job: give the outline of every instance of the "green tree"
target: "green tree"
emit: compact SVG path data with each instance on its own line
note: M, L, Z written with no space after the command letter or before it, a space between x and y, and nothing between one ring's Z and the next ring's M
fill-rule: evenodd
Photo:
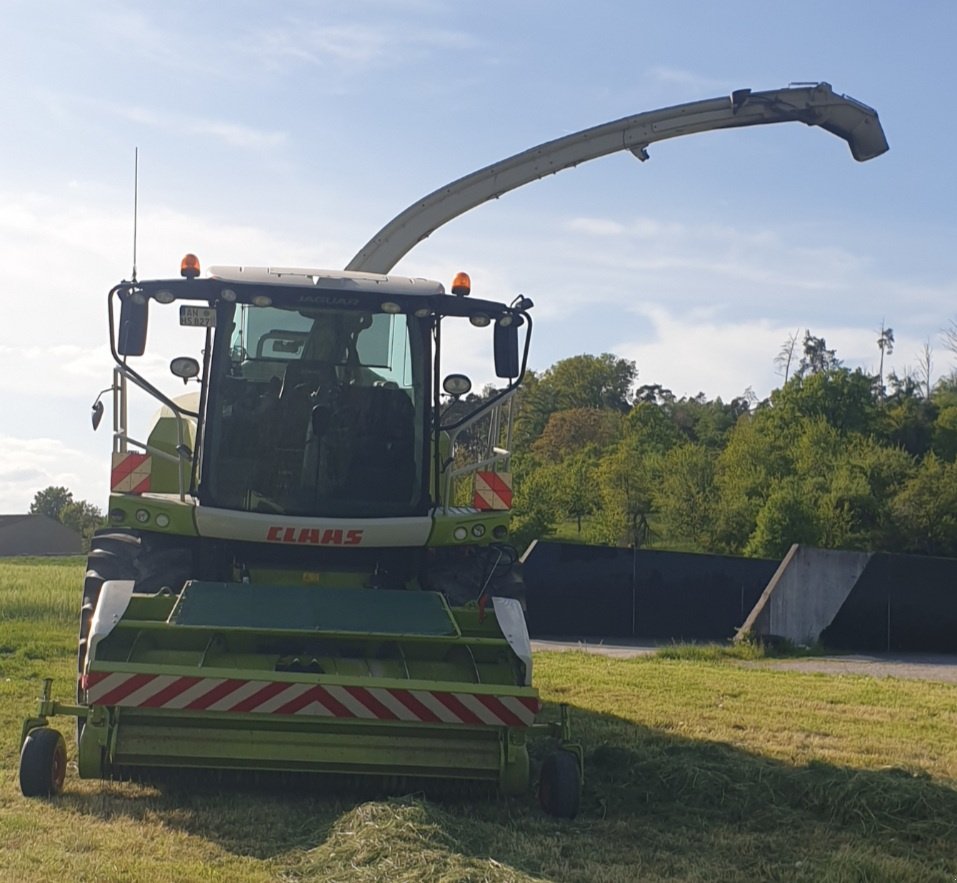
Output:
M880 444L876 439L853 435L843 441L831 466L827 487L817 504L822 531L821 544L827 548L870 550L887 547L892 540L890 501L915 471L915 460L900 448Z
M597 541L639 547L646 545L650 534L650 518L654 510L654 495L659 472L657 455L626 438L621 441L612 452L602 458L597 469L598 484L601 506L593 522L591 537Z
M61 486L49 486L35 494L29 510L31 514L44 514L79 532L87 543L95 531L104 524L103 514L99 508L83 500L75 500L71 491Z
M545 372L541 383L555 389L559 403L564 408L605 408L622 412L629 410L632 391L637 374L636 363L604 352L601 356L581 355L561 360Z
M516 476L512 515L512 542L519 550L524 549L533 539L543 539L553 534L560 515L558 498L561 469L558 464L532 464Z
M720 397L710 401L701 393L694 397L684 397L672 404L669 409L671 418L676 427L690 441L702 444L713 449L719 449L723 447L730 431L739 419L750 411L751 401L747 395L734 398L728 403L724 403Z
M826 373L841 367L841 361L836 356L836 351L827 349L825 339L821 337L815 337L807 329L803 342L803 354L799 364L797 374L801 376L820 373Z
M585 449L564 459L555 480L555 502L564 517L574 520L577 526L577 533L581 535L583 518L593 514L598 507L597 462L593 449Z
M44 514L60 522L62 513L68 505L73 503L73 494L66 487L58 486L49 486L35 494L29 510L30 514Z
M599 450L609 447L622 435L622 417L620 412L593 408L574 408L554 412L550 416L539 438L534 441L531 447L534 454L548 461L558 461L582 451L585 447L592 446Z
M896 531L899 551L919 554L957 556L957 463L946 463L931 453L924 458L916 472L893 498L890 505Z
M921 456L932 448L934 433L934 425L939 409L936 401L923 395L921 382L913 375L898 376L892 372L888 379L892 389L885 402L882 430L884 438L892 444L903 446L907 451L915 456Z
M646 402L640 402L634 406L625 419L624 430L624 443L647 454L661 454L681 444L684 440L681 433L663 409L657 405Z
M551 415L557 411L582 408L609 410L625 413L630 406L632 390L638 372L634 362L606 353L600 356L580 355L561 360L542 373L528 377L519 401L518 418L515 431L515 441L519 448L527 450L542 433Z
M879 424L879 409L875 397L875 379L858 369L851 371L843 366L795 376L783 387L773 392L771 396L771 406L780 412L782 418L794 422L803 417L821 417L838 430L849 432L872 433Z
M60 519L62 523L80 533L87 542L91 539L96 530L103 526L104 522L103 512L97 507L83 500L68 502L62 511Z
M718 456L715 465L715 495L713 533L710 551L741 554L755 528L756 520L774 482L790 472L792 465L790 455L795 427L775 409L765 407L748 418L741 419L730 433L727 444Z
M670 544L683 540L689 541L696 549L706 549L710 546L714 531L715 465L715 454L702 445L686 444L671 449L661 460L660 478L655 488L654 497L655 506L660 515L664 535Z
M806 489L798 477L789 476L776 482L757 515L754 531L743 551L749 556L777 558L782 557L793 543L819 545L821 536L820 525Z
M957 405L946 405L939 410L932 432L932 447L935 454L942 459L951 462L957 459Z

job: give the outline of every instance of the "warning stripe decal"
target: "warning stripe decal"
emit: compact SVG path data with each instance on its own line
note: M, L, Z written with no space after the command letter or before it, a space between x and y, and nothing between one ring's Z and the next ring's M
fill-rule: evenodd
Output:
M121 493L142 494L150 491L151 456L147 454L122 452L114 452L112 456L111 483L111 491Z
M537 697L498 696L486 694L331 685L326 686L283 682L181 676L93 672L83 676L81 683L89 705L137 708L328 717L350 719L459 724L474 726L526 727L532 724L541 706Z
M513 496L510 473L499 473L488 471L480 471L475 473L474 484L473 507L483 511L511 510Z

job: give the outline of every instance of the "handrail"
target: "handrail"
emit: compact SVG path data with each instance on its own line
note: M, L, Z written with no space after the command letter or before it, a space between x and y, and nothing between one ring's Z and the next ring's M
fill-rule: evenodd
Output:
M448 431L450 453L454 454L456 440L462 432L487 416L490 421L489 433L486 444L486 456L476 461L460 467L451 468L451 462L446 463L443 470L445 474L445 484L443 496L443 512L447 514L450 508L456 480L462 477L476 472L481 469L503 463L507 466L512 452L508 449L499 447L495 444L501 429L500 414L506 404L510 405L516 390L512 389L504 396L495 401L491 408L484 408L469 416ZM509 436L512 422L508 421Z
M181 452L187 448L184 428L188 416L198 416L196 413L181 407L173 400L163 394L137 373L120 361L114 368L114 378L119 377L121 382L114 384L120 402L114 404L114 417L113 448L115 452L125 452L130 443L159 458L177 464L177 483L180 500L184 502L186 495L186 484L183 473L183 465L194 463L195 455L192 451L188 457ZM171 410L174 414L177 436L177 457L129 436L126 420L127 410L127 380L131 381L149 395Z

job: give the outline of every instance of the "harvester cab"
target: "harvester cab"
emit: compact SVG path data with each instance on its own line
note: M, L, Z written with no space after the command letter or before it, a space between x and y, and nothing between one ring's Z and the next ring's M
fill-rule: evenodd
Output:
M50 794L61 786L64 744L46 724L56 712L77 716L79 776L109 777L140 769L189 768L361 774L487 781L514 795L527 789L530 779L527 735L538 728L557 738L561 749L543 765L539 794L548 813L573 817L580 797L581 749L569 740L567 715L552 724L535 723L541 704L531 681L531 654L514 548L509 545L511 406L525 372L532 322L528 297L505 303L473 298L467 275L458 275L449 294L439 282L366 273L217 266L203 279L195 256L188 255L177 279L120 283L109 294L110 343L114 359L112 464L109 524L92 541L81 606L76 705L55 702L47 684L37 715L24 724L21 763L23 793ZM175 309L198 354L174 357L169 370L196 390L176 396L146 369L150 312ZM473 396L469 377L444 365L460 354L462 329L487 339L499 386ZM144 440L127 427L134 391L160 407Z

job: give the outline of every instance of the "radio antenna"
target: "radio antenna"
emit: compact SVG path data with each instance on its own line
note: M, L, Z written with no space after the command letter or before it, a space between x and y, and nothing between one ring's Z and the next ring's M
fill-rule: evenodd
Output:
M137 229L138 207L138 147L134 147L134 204L133 227L133 254L132 281L134 284L137 280Z

